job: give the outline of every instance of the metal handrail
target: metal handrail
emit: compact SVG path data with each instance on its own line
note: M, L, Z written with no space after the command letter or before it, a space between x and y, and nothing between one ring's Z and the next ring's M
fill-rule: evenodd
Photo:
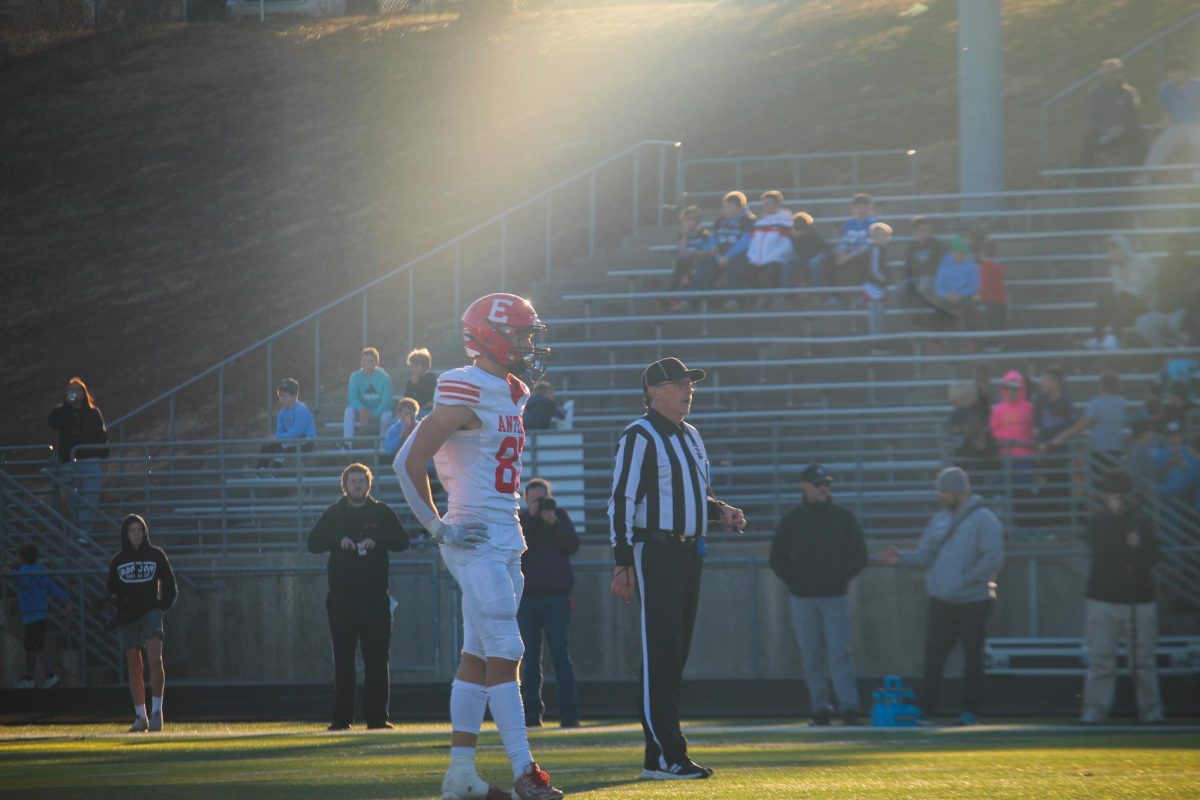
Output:
M280 328L271 334L242 349L117 418L109 424L109 428L123 434L124 425L132 419L152 408L172 399L183 390L210 376L221 374L224 369L250 354L270 345L274 341L352 300L366 297L367 292L385 282L410 271L416 266L437 255L449 252L476 234L505 223L508 218L540 201L548 201L558 191L585 178L591 177L592 202L590 209L589 229L593 238L596 226L595 189L595 174L602 168L632 154L639 154L645 147L658 147L660 154L659 185L659 215L661 223L661 208L666 200L665 173L666 150L670 148L679 151L683 143L673 140L650 139L641 141L605 158L586 169L558 182L527 199L477 224L447 241ZM638 177L637 162L635 158L633 175L636 189ZM410 292L410 345L411 341L412 296ZM507 258L500 258L502 271L507 265ZM502 272L501 284L505 284L505 276ZM551 212L547 206L547 220Z
M1050 109L1068 96L1073 94L1093 82L1099 77L1101 70L1097 68L1057 92L1041 104L1038 113L1043 165L1048 165L1050 160L1049 126L1048 124ZM1159 32L1118 56L1122 61L1126 61L1152 45L1156 44L1186 27L1200 20L1200 12L1196 12Z
M784 154L765 156L731 156L689 159L682 162L678 175L678 195L682 205L688 196L687 187L687 171L689 167L732 164L735 172L733 186L739 187L743 185L743 164L788 161L792 164L793 188L799 188L799 165L803 162L849 159L852 178L851 183L807 188L827 191L917 186L916 149L901 149L885 149L850 151L834 151L797 154ZM907 181L895 181L880 183L863 183L858 180L861 174L860 159L901 155L905 157L909 175Z

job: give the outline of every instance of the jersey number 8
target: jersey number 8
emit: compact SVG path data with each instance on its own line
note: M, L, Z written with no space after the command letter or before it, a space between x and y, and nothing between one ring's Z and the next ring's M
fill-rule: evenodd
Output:
M510 436L503 440L495 456L498 463L495 473L495 487L498 492L509 494L515 493L520 485L520 459L526 438Z

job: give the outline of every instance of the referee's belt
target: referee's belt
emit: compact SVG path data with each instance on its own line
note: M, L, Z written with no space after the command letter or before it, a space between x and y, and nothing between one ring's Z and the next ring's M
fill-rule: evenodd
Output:
M692 536L687 536L669 531L645 529L634 527L632 539L636 543L644 543L654 541L661 541L684 545L694 545L699 537L694 535Z

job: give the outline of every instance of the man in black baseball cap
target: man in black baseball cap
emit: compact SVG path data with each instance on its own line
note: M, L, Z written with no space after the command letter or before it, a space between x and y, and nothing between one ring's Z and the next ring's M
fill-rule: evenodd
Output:
M852 511L833 502L830 495L833 478L823 465L813 462L801 472L800 485L805 497L804 503L786 514L778 524L772 544L769 563L775 573L789 587L791 617L800 650L809 694L813 725L829 725L836 710L846 725L861 725L858 693L851 651L851 626L848 584L866 565L867 555L864 538L857 519Z
M699 599L704 541L710 523L741 532L747 523L743 511L717 499L713 493L708 458L699 431L684 420L690 410L695 383L707 377L702 369L688 369L678 358L666 358L649 365L641 378L647 412L624 429L618 442L609 512L615 563L611 593L628 603L636 596L641 605L642 655L639 714L643 725L645 747L642 778L656 780L705 779L713 771L692 761L680 724L680 686L693 635Z

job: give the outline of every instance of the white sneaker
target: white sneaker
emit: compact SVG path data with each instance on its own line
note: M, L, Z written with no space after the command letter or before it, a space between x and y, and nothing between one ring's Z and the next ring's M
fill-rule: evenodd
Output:
M1100 339L1095 336L1084 341L1082 344L1083 349L1094 350L1099 349L1100 345Z
M162 732L164 723L161 709L159 712L151 714L149 722L149 732Z
M24 678L16 682L15 687L19 689L28 689L35 688L36 684L32 678Z
M59 677L55 674L46 679L42 686L43 689L49 689L54 687L58 685L60 681Z
M1120 345L1119 341L1116 335L1112 333L1108 333L1101 341L1099 345L1099 349L1112 351L1119 349Z
M1082 711L1079 721L1083 724L1099 724L1102 720L1102 716L1097 711L1090 709Z
M511 800L558 800L564 796L564 792L551 784L549 774L540 768L536 763L531 763L526 770L514 783Z
M134 722L128 730L128 733L137 733L146 732L149 727L149 723L146 717L142 716L136 716Z
M452 767L444 776L441 789L443 800L510 800L510 794L483 780L473 768L457 769Z

